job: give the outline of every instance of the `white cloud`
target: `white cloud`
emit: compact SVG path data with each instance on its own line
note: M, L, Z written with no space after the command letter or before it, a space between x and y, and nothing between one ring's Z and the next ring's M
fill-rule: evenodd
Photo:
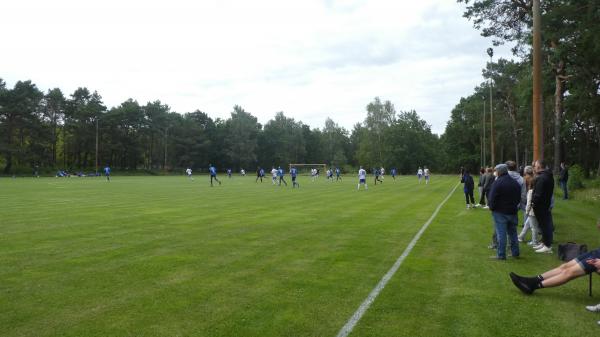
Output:
M143 103L159 99L179 112L203 110L213 117L227 117L236 103L256 115L263 124L278 111L316 127L321 127L328 116L347 128L364 119L366 104L376 96L392 101L398 110L414 109L433 126L434 132L441 133L454 105L482 81L481 70L487 60L485 49L490 45L462 16L462 7L451 0L399 1L274 1L101 1L43 1L4 2L0 7L0 28L3 33L3 42L0 46L0 76L12 85L16 80L32 79L42 89L59 87L69 94L81 85L100 92L108 106L114 106L131 97ZM508 56L508 47L496 54Z

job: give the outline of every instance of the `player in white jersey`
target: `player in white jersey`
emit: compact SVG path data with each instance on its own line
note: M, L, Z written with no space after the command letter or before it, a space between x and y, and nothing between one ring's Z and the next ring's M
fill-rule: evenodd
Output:
M421 180L423 175L423 171L421 167L419 167L418 170L417 174L419 182L420 184L421 182Z
M278 171L277 169L273 167L271 171L272 177L272 184L275 185L277 181Z
M380 179L383 181L385 173L385 169L382 167L381 166L380 173Z
M428 184L429 182L430 176L430 172L428 168L426 167L424 167L424 173L425 183Z
M359 182L357 186L357 190L361 189L360 188L360 186L362 183L365 187L365 189L368 189L368 186L366 182L366 177L367 173L366 172L361 165L358 173Z
M245 176L246 174L245 168L244 170L243 167L240 171L241 176Z
M194 180L192 176L192 170L191 168L187 168L186 171L186 173L189 179L193 181Z

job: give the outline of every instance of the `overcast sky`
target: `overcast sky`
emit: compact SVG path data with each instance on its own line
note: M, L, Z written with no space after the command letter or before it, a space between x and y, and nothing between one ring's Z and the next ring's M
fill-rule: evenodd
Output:
M278 110L313 127L322 127L327 116L348 129L366 117L365 106L376 96L392 101L398 111L414 109L431 125L434 132L441 134L453 108L462 96L469 95L482 80L481 70L489 59L485 52L492 42L482 37L462 15L463 5L451 0L390 1L368 0L313 0L291 1L282 0L108 1L33 1L3 1L0 5L0 75L11 88L17 80L32 80L43 91L59 86L68 95L81 85L100 92L107 106L112 107L131 97L142 104L159 99L178 112L189 112L199 109L214 117L228 118L234 104L240 105L265 124ZM508 47L496 50L496 55L510 56Z

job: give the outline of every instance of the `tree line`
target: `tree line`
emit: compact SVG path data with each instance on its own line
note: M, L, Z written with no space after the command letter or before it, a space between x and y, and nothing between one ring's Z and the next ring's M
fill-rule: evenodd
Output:
M29 172L35 167L52 169L87 170L95 169L97 139L99 165L109 165L120 170L174 171L188 167L204 170L210 162L220 168L247 169L292 163L324 163L337 166L397 167L400 173L414 173L417 166L425 165L436 172L457 172L457 168L463 166L473 169L512 159L522 166L532 161L532 100L531 33L533 0L456 0L466 5L464 15L484 36L492 38L494 45L513 43L514 60L489 61L482 73L483 80L470 95L462 98L452 110L444 132L441 136L432 133L430 126L414 111L396 111L393 103L376 98L365 106L365 119L348 131L329 118L322 128L313 128L280 112L262 126L251 113L235 105L228 119L212 118L204 111L177 113L159 100L142 105L131 98L115 107L107 108L98 93L81 87L67 97L58 87L42 93L32 81L19 81L10 89L0 78L0 170L5 174ZM543 118L544 158L557 170L561 161L582 166L584 175L600 175L600 57L600 2L593 0L543 0L542 4L543 78ZM495 163L491 163L491 151L495 154ZM491 145L492 132L495 143Z
M432 168L441 168L437 149L438 137L431 132L430 126L413 111L396 113L393 103L376 98L366 106L366 120L356 124L351 133L328 117L322 128L313 128L278 111L264 126L250 113L235 105L228 119L212 118L202 110L180 113L171 110L169 106L159 101L149 102L143 106L131 98L111 109L105 106L99 93L80 87L67 97L58 87L43 93L32 81L17 81L13 88L7 88L5 82L0 79L0 164L4 174L27 174L35 170L50 172L59 169L72 171L94 172L97 166L109 165L116 170L178 171L188 167L202 171L211 163L222 170L226 168L251 170L258 166L267 167L297 163L324 163L341 167L374 166L395 167L406 173L414 171L417 165L428 165Z
M531 162L532 156L532 39L532 0L457 0L467 5L463 16L472 21L475 28L481 30L482 35L493 39L494 45L513 43L514 60L500 59L494 62L489 62L483 72L484 81L468 96L461 99L452 111L442 140L448 158L454 165L467 164L472 167L491 165L490 110L493 111L496 162L512 159L523 165ZM600 51L600 2L593 0L543 0L541 4L543 55L543 118L544 158L556 171L561 161L582 166L585 176L600 175L600 59L597 55ZM484 124L487 136L484 144ZM490 88L492 93L492 101L490 106Z

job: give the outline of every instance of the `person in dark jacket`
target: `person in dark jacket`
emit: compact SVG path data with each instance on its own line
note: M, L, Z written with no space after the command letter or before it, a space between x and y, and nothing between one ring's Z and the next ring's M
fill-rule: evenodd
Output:
M552 253L553 233L553 225L551 211L551 204L554 187L554 180L552 172L548 169L547 169L543 160L539 160L534 163L534 168L537 174L534 185L534 192L532 198L532 207L542 233L542 243L535 247L537 253Z
M567 184L569 176L568 173L568 168L567 166L563 161L560 165L559 180L559 184L561 188L563 191L563 198L564 200L568 199L568 189Z
M464 172L462 176L461 181L464 185L464 192L466 200L466 207L467 209L474 208L475 206L475 202L473 194L474 186L474 181L468 170L469 169L464 169Z
M496 166L496 170L498 177L492 185L489 195L488 204L491 211L494 222L498 242L497 255L492 257L495 259L506 260L506 249L507 233L509 235L512 256L516 258L520 255L517 231L518 218L517 214L519 204L521 200L521 188L517 182L508 174L508 167L504 164L500 164Z

